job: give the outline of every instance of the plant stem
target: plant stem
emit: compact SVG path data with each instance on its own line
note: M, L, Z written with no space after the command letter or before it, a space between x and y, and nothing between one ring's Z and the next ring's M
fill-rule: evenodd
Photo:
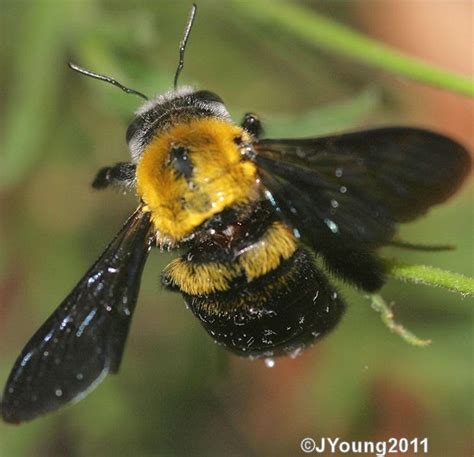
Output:
M394 314L391 308L380 295L374 294L370 295L371 303L373 309L380 313L382 322L394 333L401 337L403 340L412 345L421 347L425 347L431 344L431 340L421 339L401 325L394 321Z
M388 273L392 278L407 282L411 282L417 284L422 284L436 287L440 287L460 294L463 296L474 296L474 279L460 274L442 270L438 268L422 265L414 265L406 263L401 263L394 260L387 260L386 263L388 267Z
M343 25L333 21L301 5L280 0L272 0L271 2L261 1L238 1L239 11L248 15L249 18L283 28L311 44L366 64L372 65L383 70L434 86L446 89L465 95L474 96L474 83L468 78L450 71L438 68L381 43Z

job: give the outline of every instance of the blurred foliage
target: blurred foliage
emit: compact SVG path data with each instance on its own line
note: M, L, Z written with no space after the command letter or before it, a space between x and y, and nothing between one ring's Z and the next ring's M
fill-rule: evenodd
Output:
M390 281L381 295L396 305L397 320L434 344L422 350L407 345L387 331L364 297L340 284L350 306L343 324L325 341L295 360L278 359L273 369L232 356L215 346L177 296L160 289L158 277L170 254L150 255L120 376L112 377L77 406L17 428L0 424L0 457L224 455L295 455L304 436L327 436L361 440L428 436L431 456L469 455L472 419L472 302L444 291ZM68 71L65 62L70 61L113 77L149 95L170 89L177 60L177 47L190 6L188 1L148 1L67 0L0 1L1 180L2 244L0 248L0 379L5 380L19 349L95 258L135 206L134 196L90 192L88 186L98 167L127 159L123 132L140 100L108 86ZM250 20L238 3L201 0L180 83L211 89L222 96L237 120L246 110L262 113L269 135L311 136L376 124L403 123L406 115L399 98L400 87L366 67L336 56L329 50L318 51L277 24L274 13L264 24ZM386 249L387 256L472 275L472 196L465 192L420 221L401 229L402 240L457 244L457 251L434 254ZM330 17L350 24L354 20L349 2L317 2L316 7Z
M366 63L390 72L422 82L434 85L470 96L474 96L474 84L470 79L449 71L440 69L398 51L350 28L331 20L293 2L281 0L250 2L244 0L238 3L242 10L249 17L272 24L273 27L282 28L292 32L296 36L315 46L319 46L360 62Z

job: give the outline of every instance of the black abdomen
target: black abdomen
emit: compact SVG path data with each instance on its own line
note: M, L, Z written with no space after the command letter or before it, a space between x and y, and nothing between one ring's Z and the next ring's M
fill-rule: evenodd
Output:
M312 344L335 326L341 317L345 307L343 301L336 291L330 286L323 274L315 268L313 256L304 248L300 247L291 258L285 260L273 271L250 282L241 277L234 282L229 290L206 295L182 295L192 311L200 320L204 327L216 342L241 355L257 357L270 357L278 355L296 355L307 346Z
M181 292L188 306L199 319L206 330L216 342L241 355L257 357L271 357L277 355L296 354L332 329L340 319L344 310L344 302L330 285L324 275L317 269L313 255L299 243L292 231L282 222L271 217L265 206L258 204L245 217L241 214L230 214L229 219L219 218L219 225L208 226L193 242L188 253L172 262L165 271L162 280L167 287Z

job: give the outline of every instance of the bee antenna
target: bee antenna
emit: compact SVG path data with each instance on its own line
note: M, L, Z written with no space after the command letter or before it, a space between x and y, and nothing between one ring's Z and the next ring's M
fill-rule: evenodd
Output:
M123 85L111 77L99 74L83 68L70 62L69 61L68 65L71 69L83 75L99 80L104 81L113 85L121 89L128 94L134 94L148 101L148 97L142 93L133 89L127 87Z
M184 65L184 56L186 47L191 30L194 22L197 9L197 4L193 3L184 32L183 37L180 43L179 48L179 61L177 69L175 74L174 81L174 89L178 88L177 87L178 79L182 69Z

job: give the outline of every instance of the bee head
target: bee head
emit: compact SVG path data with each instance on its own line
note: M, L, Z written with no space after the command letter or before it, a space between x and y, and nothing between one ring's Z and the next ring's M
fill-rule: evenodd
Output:
M206 90L194 91L190 86L185 86L176 90L172 90L144 103L136 113L136 116L127 129L126 138L133 161L137 162L147 145L157 136L177 123L187 122L198 117L216 117L221 119L230 120L230 116L221 98L214 93Z

